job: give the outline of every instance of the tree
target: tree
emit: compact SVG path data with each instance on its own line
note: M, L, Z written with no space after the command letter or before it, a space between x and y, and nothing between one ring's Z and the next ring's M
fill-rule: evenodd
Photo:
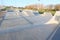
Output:
M60 4L56 4L58 5L55 5L55 10L60 10Z

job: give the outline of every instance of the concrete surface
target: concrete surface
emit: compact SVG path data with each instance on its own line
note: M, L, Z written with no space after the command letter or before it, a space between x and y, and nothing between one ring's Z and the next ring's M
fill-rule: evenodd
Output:
M1 22L0 31L0 40L45 40L49 39L52 34L58 26L58 24L57 23L53 24L43 24L45 23L49 20L51 20L49 19L53 17L48 17L48 15L46 16L42 16L41 18L39 14L39 16L29 17L31 16L27 17L26 17L22 15L19 16L15 14L12 15L12 12L10 17L10 14L7 15L6 13L6 17L2 18L4 19L2 23ZM60 14L58 17L56 14L54 19L58 22L59 22ZM56 35L53 37L53 40L54 40L55 37L56 36L60 34L58 34L57 33L60 33L58 32L59 30L59 28L57 32ZM33 24L31 24L32 21ZM12 16L12 17L11 18L11 16ZM21 17L20 18L20 16L21 16ZM55 19L56 18L58 19ZM47 21L46 22L46 20L47 20ZM41 23L41 21L42 21L42 22ZM53 23L53 22L52 21L52 23ZM39 25L36 25L37 24ZM57 38L56 37L56 39L57 39Z

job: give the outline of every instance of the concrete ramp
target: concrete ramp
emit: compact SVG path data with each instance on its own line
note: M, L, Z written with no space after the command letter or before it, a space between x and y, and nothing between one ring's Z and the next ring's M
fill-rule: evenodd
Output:
M59 24L51 35L50 34L49 40L60 40L60 11L56 11L56 12L53 18L49 21L51 25L52 24L55 23L55 24ZM55 21L55 22L54 23L54 21Z
M25 14L22 16L34 16L33 11L31 10L25 10L25 12L24 10L22 14Z
M24 17L30 21L35 25L43 24L50 20L53 16L49 13L46 13L41 15L35 16L37 15L33 16L28 16L30 17L24 16Z
M60 16L60 11L56 11L55 15L46 23L44 24L59 24Z
M31 25L26 19L19 15L18 16L16 12L7 12L5 16L4 17L4 18L1 23L1 26L0 27L3 28L13 27L18 25L18 26Z
M12 18L18 18L20 16L16 14L18 13L14 12L6 12L5 19L12 19L10 18L14 19Z
M51 12L45 12L41 15L43 16L47 16L51 17L52 16Z
M28 10L24 10L22 13L23 16L31 16L29 17L38 16L39 15L38 11Z

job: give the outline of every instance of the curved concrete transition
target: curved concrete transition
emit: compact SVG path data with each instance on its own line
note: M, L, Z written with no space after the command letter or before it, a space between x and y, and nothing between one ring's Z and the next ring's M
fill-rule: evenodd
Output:
M35 11L30 10L28 11L28 10L24 11L24 13L21 14L25 14L26 13L27 15L22 15L25 18L34 24L35 25L43 24L45 23L48 21L53 17L50 12L45 12L44 14L40 14L36 11L36 13L37 15L34 14L35 13ZM28 15L28 16L27 15ZM48 17L49 16L49 17Z
M44 24L59 24L59 23L60 11L56 11L55 15L46 23Z
M2 20L4 21L1 22L0 27L0 40L50 40L51 38L51 37L59 24L60 19L59 21L60 17L60 15L56 15L59 14L60 12L58 14L57 11L55 15L50 17L47 15L49 13L45 14L44 15L46 16L39 15L35 16L37 15L27 16L24 14L25 15L21 14L25 12L18 12L19 15L17 15L13 13L6 13L6 14L3 19L2 17ZM55 23L52 21L57 21ZM26 14L28 15L27 12ZM7 14L8 14L8 15L7 16ZM11 15L12 14L14 15ZM31 14L30 13L30 15L31 15ZM12 17L11 18L11 16L12 16ZM51 20L50 21L50 19L51 19Z

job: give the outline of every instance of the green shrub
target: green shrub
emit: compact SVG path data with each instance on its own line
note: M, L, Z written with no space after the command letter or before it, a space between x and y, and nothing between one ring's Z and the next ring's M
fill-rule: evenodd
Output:
M45 11L43 8L42 10L38 10L39 14L43 14Z
M7 9L1 9L1 11L5 11Z
M39 11L38 10L39 14L43 14L45 12Z
M54 15L56 11L50 11L53 16L54 16Z

